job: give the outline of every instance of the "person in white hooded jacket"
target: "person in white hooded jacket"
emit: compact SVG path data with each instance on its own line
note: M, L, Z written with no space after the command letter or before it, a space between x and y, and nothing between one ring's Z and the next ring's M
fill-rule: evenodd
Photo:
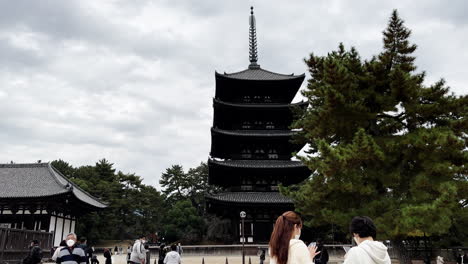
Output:
M312 264L315 256L321 252L316 252L317 247L313 246L308 248L303 241L299 239L301 233L302 221L300 217L296 212L288 211L278 217L275 223L274 229L271 235L269 246L270 264Z
M391 261L387 251L387 247L382 243L374 240L376 236L376 228L373 222L370 218L365 216L361 217L357 216L352 219L350 226L350 231L354 239L358 246L351 248L346 254L344 264L391 264Z
M181 264L181 259L180 255L177 251L177 246L175 245L171 245L171 252L167 253L164 259L164 264Z

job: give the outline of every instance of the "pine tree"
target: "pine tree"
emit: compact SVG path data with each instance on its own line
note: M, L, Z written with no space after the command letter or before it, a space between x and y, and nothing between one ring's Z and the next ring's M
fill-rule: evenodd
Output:
M382 52L368 61L362 61L355 49L346 51L342 44L334 51L325 56L312 55L305 61L312 77L304 94L311 103L305 114L293 124L293 128L303 129L297 140L310 144L305 156L300 157L313 173L305 183L294 187L282 188L283 192L294 199L296 208L309 220L306 224L310 226L336 225L339 231L347 233L350 220L357 215L367 215L373 218L377 226L379 239L393 239L399 241L412 237L438 236L452 232L466 232L458 228L466 223L468 211L468 167L467 139L468 123L468 97L449 94L449 89L443 79L430 86L423 85L425 73L416 73L414 52L417 47L409 41L411 33L394 10L384 33L384 47Z

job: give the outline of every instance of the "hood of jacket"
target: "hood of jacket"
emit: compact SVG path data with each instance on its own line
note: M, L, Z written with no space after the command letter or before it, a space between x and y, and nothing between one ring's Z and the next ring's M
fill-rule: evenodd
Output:
M167 257L170 258L175 259L179 257L179 255L176 251L172 251L168 253L167 252Z
M365 251L369 256L375 263L380 264L388 263L388 257L387 248L383 243L376 241L372 241L366 240L361 243L358 247Z
M303 244L303 241L298 239L291 239L289 245L290 249L294 247L298 247L299 245Z

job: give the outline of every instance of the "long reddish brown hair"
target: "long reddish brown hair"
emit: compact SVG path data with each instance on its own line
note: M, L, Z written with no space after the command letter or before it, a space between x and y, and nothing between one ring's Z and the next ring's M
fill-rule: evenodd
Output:
M275 224L270 240L269 244L270 250L270 257L275 258L277 263L278 264L286 264L288 259L289 244L294 230L294 225L297 225L298 227L302 227L302 221L299 215L292 211L287 211L278 217Z

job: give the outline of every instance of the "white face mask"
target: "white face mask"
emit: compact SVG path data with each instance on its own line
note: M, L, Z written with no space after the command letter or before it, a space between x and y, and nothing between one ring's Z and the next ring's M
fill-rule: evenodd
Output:
M70 239L66 241L66 243L68 247L72 247L75 243L75 241Z
M145 244L143 243L147 242L145 240L141 240L141 243Z

